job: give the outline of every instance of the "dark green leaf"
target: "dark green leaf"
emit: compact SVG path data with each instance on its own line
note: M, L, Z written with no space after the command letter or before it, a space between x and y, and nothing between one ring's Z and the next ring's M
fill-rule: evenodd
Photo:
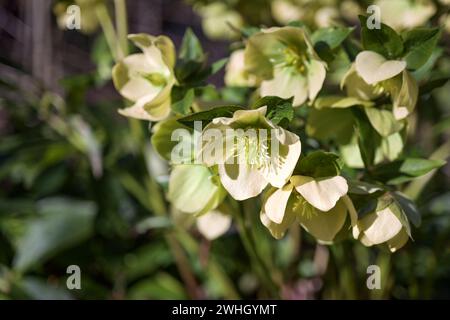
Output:
M409 199L403 194L399 192L394 192L393 195L405 213L408 219L415 227L419 227L421 223L421 215L413 201Z
M296 172L302 175L313 177L316 178L338 176L343 165L339 158L336 154L331 153L322 151L315 151L310 153L299 161Z
M352 112L349 108L344 109L340 108L338 109L326 108L318 110L318 109L313 108L310 113L307 120L306 132L310 136L325 142L331 140L336 141L339 145L344 145L349 143L354 133L355 121Z
M196 113L186 116L182 118L178 119L179 122L189 127L194 128L194 121L201 121L203 126L207 124L215 118L220 117L232 117L234 112L238 110L242 110L244 108L237 106L220 106L222 107L217 107L209 110Z
M340 46L343 41L351 34L354 28L341 27L329 27L327 28L323 28L319 29L312 34L312 40L315 45L321 42L327 44L330 49L335 49Z
M285 125L293 120L294 114L294 110L292 104L292 98L288 99L284 99L276 96L266 96L256 101L252 107L256 109L266 105L267 107L266 117L270 120L277 125Z
M373 165L377 148L381 145L381 136L377 132L371 125L364 112L358 109L354 109L353 114L355 115L356 123L356 129L358 140L358 144L360 151L362 159L366 168L369 168Z
M191 89L187 89L183 87L174 87L172 88L171 97L171 107L173 111L179 114L184 115L188 114L193 101L195 96L194 91L194 89L190 88Z
M203 61L205 57L201 44L199 40L190 28L188 28L185 33L182 42L179 55L180 59L187 60L199 61Z
M407 32L404 37L405 53L406 53L405 58L407 65L409 69L415 70L419 68L428 61L432 54L437 44L440 37L441 31L439 28L428 28L423 27L419 28L416 28Z
M413 178L421 176L429 172L434 169L438 168L444 165L446 162L442 160L434 160L415 158L405 158L407 159L397 160L386 164L382 164L375 167L372 173L373 177L380 181L385 182L389 184L397 184L412 180Z
M403 43L402 39L393 29L386 25L381 23L381 29L369 29L367 26L367 17L360 15L359 17L361 25L361 35L363 47L364 49L376 52L389 59L393 59L401 56L403 52Z

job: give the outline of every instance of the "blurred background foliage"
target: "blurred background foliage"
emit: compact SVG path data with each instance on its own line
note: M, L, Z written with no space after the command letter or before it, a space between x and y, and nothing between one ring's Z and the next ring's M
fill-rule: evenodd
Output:
M367 248L348 238L328 248L317 244L314 239L294 227L283 240L274 241L259 221L258 208L245 208L250 213L250 243L242 243L236 232L245 224L237 222L227 234L214 241L207 240L197 231L190 218L173 211L165 199L167 188L167 169L151 148L148 124L120 117L116 110L124 104L110 82L110 71L114 60L109 48L108 24L118 23L126 6L129 33L143 32L170 35L178 48L185 30L190 26L198 36L211 62L226 57L235 33L211 27L228 26L222 20L250 32L250 26L283 24L283 16L271 0L192 1L170 0L136 0L124 1L76 0L88 22L82 32L61 29L65 9L72 1L30 0L0 1L0 299L124 299L261 298L310 299L450 298L450 169L448 165L436 174L413 182L409 191L417 199L423 220L422 227L413 231L414 240L393 255L383 248ZM450 128L450 83L422 97L415 114L416 133L410 137L410 154L428 157L432 151L448 149ZM331 17L338 23L357 26L356 15L349 14L349 8L364 10L371 1L299 1L285 2L308 13L287 18L301 18L311 26L328 22L326 13L316 14L322 8L335 8ZM450 75L449 32L444 30L443 44L433 57L440 77ZM426 24L445 26L448 10L446 1L430 1L435 7ZM372 264L380 265L382 272L382 290L368 290L366 267ZM68 265L77 265L81 267L82 290L68 290L66 285ZM233 102L244 101L245 90L222 90L221 99ZM223 71L209 79L212 86L223 87ZM256 246L260 256L251 258L245 253L244 246ZM242 206L251 206L251 202L243 201ZM112 19L97 19L105 14Z

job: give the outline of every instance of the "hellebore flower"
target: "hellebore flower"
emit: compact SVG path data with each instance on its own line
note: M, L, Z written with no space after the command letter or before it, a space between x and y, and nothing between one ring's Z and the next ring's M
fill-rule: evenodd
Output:
M436 8L432 1L428 0L398 0L394 1L390 0L377 0L374 4L380 7L382 23L383 22L396 30L409 29L423 25L433 16L436 11Z
M202 135L202 148L200 153L201 161L209 167L217 165L221 183L235 200L244 200L259 195L268 184L281 188L289 178L293 171L301 152L301 143L299 137L293 133L275 125L265 117L267 108L264 106L254 110L239 110L234 113L232 118L221 117L215 119L204 128Z
M245 68L244 55L244 50L240 49L235 51L231 54L229 62L227 63L225 76L224 80L226 85L229 86L247 87L256 86L257 80L255 76L248 73Z
M261 96L267 96L274 95L283 98L287 98L294 97L293 102L294 106L299 106L308 100L313 101L324 84L326 72L326 64L318 57L308 36L302 28L288 26L280 28L275 27L263 30L251 36L248 40L245 51L245 64L249 73L254 75L261 79L260 92Z
M306 10L301 10L302 4L287 0L275 0L271 2L271 12L274 19L279 23L283 25L286 25L292 21L300 20L305 16L304 11Z
M171 101L170 96L172 87L176 81L173 70L175 63L175 50L172 42L167 36L159 36L157 37L145 34L132 34L127 37L132 41L141 49L143 53L133 54L126 57L115 65L112 72L113 81L116 88L122 96L135 103L130 107L119 110L119 113L125 116L144 120L155 121L161 120L165 118L169 115Z
M289 182L281 188L271 188L266 195L261 209L260 218L262 222L269 230L274 238L278 239L282 237L287 229L295 222L300 223L304 229L316 238L319 242L326 243L331 243L344 224L347 216L348 208L346 203L342 198L347 194L348 188L347 182L343 177L338 176L323 178L315 178L307 176L295 175L291 177Z
M376 209L372 212L365 215L359 219L356 223L352 223L353 225L352 231L354 239L359 239L363 245L369 246L386 243L392 253L404 246L408 240L410 232L409 222L404 217L402 210L395 201L388 201L382 198L378 201Z
M174 166L169 179L169 184L168 199L177 209L183 212L200 215L216 208L222 201L226 194L217 177L210 169L202 165L190 164Z
M239 13L223 3L217 2L196 8L197 13L202 17L202 29L207 37L214 40L234 40L239 38L239 33L232 29L232 27L238 29L242 28L244 23L243 19Z
M345 87L348 95L365 100L372 100L384 96L390 97L392 104L392 111L395 119L400 120L405 118L414 110L418 97L418 87L415 80L406 69L406 62L398 60L387 60L379 54L371 51L364 51L358 54L354 63L342 80L341 87Z

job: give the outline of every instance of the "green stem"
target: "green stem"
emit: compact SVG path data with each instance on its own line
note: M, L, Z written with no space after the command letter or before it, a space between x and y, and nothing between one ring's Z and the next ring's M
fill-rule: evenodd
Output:
M267 267L263 259L259 255L256 249L256 246L246 225L244 217L244 211L241 203L238 203L239 209L235 217L239 230L239 234L245 249L251 260L255 270L258 273L261 280L265 285L272 295L272 297L279 298L279 291L277 286L273 281L271 272Z
M117 33L119 44L119 59L121 59L128 54L128 45L127 38L128 30L127 13L126 4L125 0L115 0L115 13Z
M111 54L116 62L117 62L119 58L118 53L117 38L113 23L110 16L107 8L104 3L100 3L95 7L95 11L103 32L105 36L108 46L110 50Z

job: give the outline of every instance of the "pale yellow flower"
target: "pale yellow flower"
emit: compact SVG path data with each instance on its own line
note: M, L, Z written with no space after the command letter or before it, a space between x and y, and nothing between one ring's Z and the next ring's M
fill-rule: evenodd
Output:
M243 19L239 13L227 7L224 3L216 2L203 6L199 7L195 10L202 16L202 28L207 37L214 40L233 40L239 38L239 33L231 28L239 29L242 28L244 23Z
M143 120L156 121L164 119L169 115L171 101L170 96L172 87L176 82L173 69L175 64L175 51L173 43L168 37L162 36L157 37L145 34L133 34L128 37L132 41L142 50L142 53L132 54L126 57L115 65L112 72L113 80L115 86L122 96L134 103L131 107L119 110L122 115Z
M248 73L245 67L244 54L244 50L240 49L235 51L231 54L230 59L226 66L226 71L224 80L226 85L228 86L249 87L257 85L257 80L255 76Z
M355 223L353 223L353 235L355 239L359 239L363 245L370 246L385 243L387 244L391 252L395 252L407 243L409 236L407 230L402 222L402 219L407 222L406 218L402 218L403 213L396 202L388 202L383 200L378 202L377 208L372 212L365 215Z
M380 7L382 22L397 30L411 29L412 28L424 25L432 17L436 11L436 8L432 1L428 0L379 0L374 3Z
M293 171L301 152L301 143L299 137L293 133L275 125L265 117L267 108L265 106L255 110L240 110L235 112L232 118L221 117L215 119L203 129L203 138L210 133L216 133L220 134L219 144L216 137L203 142L201 153L201 160L208 166L218 166L218 171L222 185L235 200L244 200L259 195L269 183L274 186L281 187L286 183ZM235 134L239 129L243 130L241 136Z
M346 204L342 198L347 194L348 188L347 182L343 177L339 176L320 178L316 178L305 176L295 175L291 177L289 182L281 188L271 188L268 192L265 197L260 215L261 220L275 238L281 238L292 223L297 222L301 224L303 228L311 234L322 243L331 243L344 224L347 216L348 209Z
M249 73L254 75L261 79L260 92L261 96L278 96L282 98L288 98L293 97L293 103L295 107L303 104L306 100L313 101L322 87L325 79L326 71L326 64L318 57L308 36L302 28L292 27L286 27L278 28L274 27L252 35L248 40L245 51L245 64Z
M399 60L388 60L379 54L371 51L362 51L357 56L354 64L343 78L341 84L346 90L349 96L356 97L365 100L372 100L384 95L390 96L392 104L392 111L396 119L400 120L406 118L414 109L416 105L418 97L418 86L415 80L412 76L406 69L406 62Z

